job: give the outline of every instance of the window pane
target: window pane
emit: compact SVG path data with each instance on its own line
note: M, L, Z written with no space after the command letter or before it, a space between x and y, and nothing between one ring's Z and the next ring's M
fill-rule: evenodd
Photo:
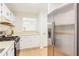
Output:
M23 30L26 31L36 31L37 29L37 20L34 18L23 18Z

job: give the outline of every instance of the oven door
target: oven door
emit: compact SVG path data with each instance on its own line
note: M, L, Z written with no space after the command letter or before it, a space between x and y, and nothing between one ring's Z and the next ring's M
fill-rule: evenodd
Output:
M19 55L20 51L20 40L17 42L15 42L15 55L16 57L18 53Z

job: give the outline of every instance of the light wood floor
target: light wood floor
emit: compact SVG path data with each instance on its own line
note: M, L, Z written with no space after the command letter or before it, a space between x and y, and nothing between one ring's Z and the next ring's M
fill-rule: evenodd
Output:
M17 56L64 56L64 54L60 52L58 52L55 48L53 51L53 47L49 46L51 47L39 48L26 49L21 50L19 54L17 50Z
M47 56L47 48L35 48L31 49L25 49L21 50L19 54L18 55L18 50L17 52L17 56Z
M61 52L56 48L54 48L50 46L46 49L48 49L47 52L48 52L48 56L65 56L65 54Z

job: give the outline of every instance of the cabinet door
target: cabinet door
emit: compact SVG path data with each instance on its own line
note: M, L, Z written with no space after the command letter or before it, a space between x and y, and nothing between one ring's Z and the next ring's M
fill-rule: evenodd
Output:
M14 43L7 52L6 55L9 56L14 56Z
M13 13L10 12L10 19L13 24L14 18L14 17Z
M0 4L0 17L1 15L1 2Z
M4 21L10 21L10 11L4 3L1 3L1 16L5 18L7 19Z
M29 37L31 41L30 44L32 49L33 48L40 47L41 44L39 43L41 43L40 38L40 36L39 35L35 35L33 36L29 36Z
M21 36L20 43L20 49L31 48L41 47L40 46L40 37L38 36Z
M13 22L14 18L15 18L13 14L4 3L1 3L0 6L0 15L4 18L6 19L1 21L6 21L12 23L13 25Z
M5 14L6 13L5 17L6 15L6 20L7 18L10 22L10 11L7 7L8 6L4 6L6 7Z
M13 25L15 25L16 21L16 17L14 15L13 17Z
M29 46L28 42L29 44L28 40L28 37L22 36L21 35L20 44L20 49L24 49L28 47Z
M0 4L0 17L1 17L1 2ZM0 18L0 22L1 22L1 18Z
M1 8L2 10L1 15L4 17L6 17L6 8L5 4L1 3Z
M6 53L3 55L1 56L7 56Z

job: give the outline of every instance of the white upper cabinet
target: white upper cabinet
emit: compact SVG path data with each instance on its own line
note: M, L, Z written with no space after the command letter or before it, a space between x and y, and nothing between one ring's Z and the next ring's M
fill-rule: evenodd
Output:
M1 3L1 16L7 18L8 16L8 12L7 8L5 4Z
M6 19L1 21L7 21L13 24L13 22L16 20L14 19L15 17L13 14L4 3L0 3L0 15L3 19L4 18Z
M0 4L0 17L1 15L1 2Z
M1 2L0 4L0 17L1 15ZM1 17L0 20L1 22Z

